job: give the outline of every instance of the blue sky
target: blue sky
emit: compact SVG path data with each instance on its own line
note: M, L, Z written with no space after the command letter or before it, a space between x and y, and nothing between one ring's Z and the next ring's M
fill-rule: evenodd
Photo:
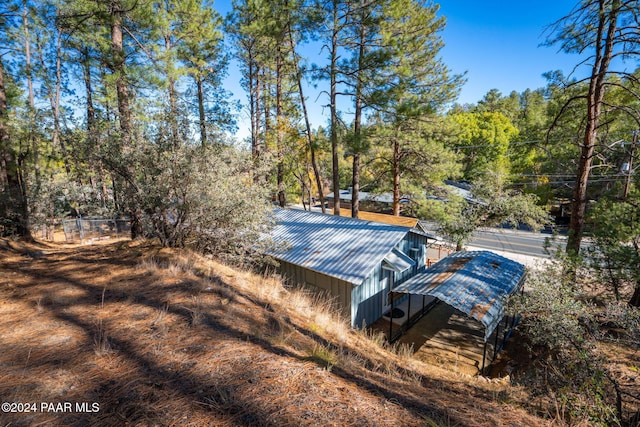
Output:
M445 0L440 3L440 16L445 16L447 20L446 28L441 35L445 44L442 54L443 61L455 73L466 73L467 82L462 88L457 103L476 103L491 89L498 89L504 96L513 91L521 92L528 88L535 89L547 85L542 73L554 70L562 70L565 75L569 74L579 61L579 57L558 52L557 46L548 47L542 46L548 34L545 30L551 24L570 12L577 1L562 0L550 1L527 1L515 0L507 1ZM321 106L327 103L326 97L316 101L318 92L308 87L308 105L314 126L325 125L329 112ZM232 63L226 85L242 103L246 103L246 95L239 86L240 72ZM214 5L224 16L230 9L231 0L219 0ZM240 130L237 135L241 139L248 135L246 113L239 121ZM307 55L311 57L319 53L307 48Z
M577 2L571 1L493 1L452 0L440 2L440 14L447 18L447 26L442 35L445 45L442 56L446 64L456 73L467 71L467 83L463 86L458 103L476 103L490 90L494 88L499 89L505 96L513 90L521 92L528 88L535 89L546 85L546 81L541 75L546 72L560 69L567 75L580 60L577 56L558 52L558 46L542 47L548 35L547 27L570 12Z

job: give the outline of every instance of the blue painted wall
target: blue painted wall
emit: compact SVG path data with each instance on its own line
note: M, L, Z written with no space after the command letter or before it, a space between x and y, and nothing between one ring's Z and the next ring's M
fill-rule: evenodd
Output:
M381 282L388 270L384 270L381 262L361 285L353 287L351 295L351 312L352 326L360 328L364 325L370 325L382 316L383 298L386 298L386 293L382 288ZM426 247L427 241L425 236L411 232L409 232L401 242L395 247L408 255L416 261L416 265L402 273L390 273L394 275L394 285L398 285L426 268ZM395 301L398 303L409 296L404 295L401 299ZM411 249L416 249L416 251L411 251Z

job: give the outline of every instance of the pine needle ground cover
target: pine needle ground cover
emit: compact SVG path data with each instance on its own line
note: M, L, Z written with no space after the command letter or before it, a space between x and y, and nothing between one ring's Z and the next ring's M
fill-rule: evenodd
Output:
M54 425L295 426L305 425L388 426L461 425L467 426L546 425L545 421L529 414L518 405L525 399L522 391L503 383L450 374L413 359L410 351L385 347L378 337L350 329L332 310L330 305L299 290L285 289L276 276L262 276L237 270L193 254L162 249L148 242L122 241L85 246L26 244L0 239L0 401L13 404L0 414L0 426Z

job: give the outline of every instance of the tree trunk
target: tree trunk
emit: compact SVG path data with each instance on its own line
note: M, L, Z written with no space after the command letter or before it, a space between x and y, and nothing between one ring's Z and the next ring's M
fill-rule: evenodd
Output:
M113 9L112 14L111 34L112 40L113 67L116 77L115 82L117 97L121 137L123 147L129 147L132 137L131 115L129 101L129 95L125 65L125 55L123 47L123 37L121 17L121 12L119 9L119 2L112 2Z
M256 83L253 82L256 78L255 74L255 65L251 48L247 49L248 61L248 77L249 107L251 127L251 147L252 157L255 161L259 155L259 151L257 129L257 117L256 113L257 109L256 104L257 95L256 90Z
M262 103L261 90L262 84L261 75L259 71L259 68L256 64L255 77L255 144L256 151L259 157L262 148L266 145L264 142L264 137L260 130L261 129L262 111Z
M167 64L167 71L168 89L170 113L171 117L169 119L171 134L171 146L176 148L179 144L178 119L179 114L177 104L177 98L175 86L175 80L172 71L172 64ZM166 33L164 37L165 43L165 51L168 53L172 49L171 36Z
M401 135L397 134L393 141L393 216L400 216L400 143L399 139Z
M252 78L255 80L253 109L252 114L252 150L254 161L258 161L264 148L266 152L266 143L264 140L264 136L261 132L262 108L261 104L262 102L262 82L259 64L254 64L253 74ZM254 182L258 183L262 179L267 180L257 174L254 177Z
M626 201L629 193L631 181L633 170L633 164L634 156L636 145L638 141L638 136L639 132L634 130L629 155L629 159L627 176L625 180L625 184L624 186L622 200Z
M56 34L56 78L55 91L53 95L52 106L54 130L53 129L52 144L54 146L59 145L65 164L65 169L68 175L71 170L69 164L69 156L64 142L60 138L60 104L62 80L61 63L61 50L62 34L58 31Z
M360 156L363 148L362 137L362 119L363 103L362 84L363 86L362 75L364 72L364 61L366 36L365 15L365 5L363 0L362 5L361 20L359 24L359 37L358 68L356 72L355 109L354 124L354 149L352 175L352 218L359 218L360 162Z
M95 109L93 103L93 94L91 78L91 64L89 51L86 45L82 50L82 59L83 73L86 93L87 121L88 138L93 142L95 137Z
M60 138L60 105L62 78L61 71L61 46L62 36L60 32L56 32L56 47L55 78L55 82L53 85L55 89L52 92L47 84L47 95L50 105L53 119L52 146L54 150L59 148L67 175L71 174L71 167L68 152L65 145ZM37 41L36 46L39 51L40 64L40 68L48 74L51 74L47 67L44 59L45 55L45 48Z
M272 87L272 81L267 74L268 70L264 66L259 73L262 88L261 93L262 93L261 98L262 100L260 104L262 108L260 112L264 117L264 128L262 134L262 140L264 144L264 154L270 154L273 150L273 141L271 137L273 127L272 122L272 114L271 107L272 103L271 96L273 90ZM272 178L272 173L270 170L265 172L264 181L265 183L269 184Z
M332 151L332 181L334 200L333 214L340 216L340 193L339 170L338 142L337 129L338 124L337 107L337 58L339 22L338 15L338 0L333 0L333 23L331 45L330 82L330 135Z
M360 152L353 153L352 170L352 193L351 214L352 218L359 218L359 200L360 178Z
M200 136L201 140L201 145L204 147L207 143L206 118L205 110L204 105L204 94L202 78L199 74L196 79L197 87L198 104L199 118Z
M322 182L316 160L316 151L313 144L310 122L303 91L302 76L299 66L297 53L295 52L293 38L291 29L289 26L289 38L291 51L293 55L294 65L296 72L296 76L299 95L304 117L307 142L310 151L311 163L318 191L319 200L321 204L322 213L326 213L324 201L323 188ZM311 194L311 187L308 192Z
M27 79L28 97L29 106L31 109L35 109L35 99L34 95L32 74L31 57L31 46L29 29L28 20L28 14L27 1L23 0L23 13L22 17L25 40L25 70Z
M30 128L28 132L29 136L30 146L33 156L34 171L36 192L41 188L40 166L39 159L39 149L37 139L35 136L36 121L35 100L33 84L31 57L31 39L29 29L27 1L23 0L23 13L22 18L24 34L25 62L25 72L27 80L28 98Z
M247 54L248 76L247 75L249 98L249 104L251 128L251 147L252 157L256 162L260 156L261 149L260 130L260 124L261 116L260 111L261 93L260 68L255 58L253 41L248 41L245 47ZM257 174L253 177L255 182L259 182L260 178Z
M595 43L596 53L591 75L587 98L588 107L584 134L575 185L573 192L573 201L566 252L575 254L579 253L584 230L585 213L587 201L587 186L596 143L602 105L605 89L605 80L613 53L614 37L616 32L619 9L619 0L613 1L610 11L605 11L607 0L599 0L600 10L596 44ZM606 39L604 33L608 24Z
M116 77L115 82L117 97L120 127L121 149L123 153L131 151L133 140L132 118L129 101L129 94L125 63L125 55L123 47L122 16L123 12L118 0L112 0L110 4L111 20L111 35L113 70ZM131 238L135 239L143 236L142 214L138 204L138 195L135 186L135 179L136 171L131 165L123 166L125 185L126 203L131 222Z
M5 208L6 215L10 222L10 229L5 228L5 234L14 234L26 240L32 240L29 221L29 214L26 196L20 171L19 159L17 159L13 149L10 146L10 137L9 128L6 123L8 118L8 108L4 74L4 66L0 57L0 159L2 163L4 175L1 182L6 186L5 190L8 199Z
M640 307L640 283L637 283L635 287L634 292L629 302L629 305L636 307Z
M86 46L81 49L82 60L81 63L82 64L86 95L87 133L87 137L91 151L96 153L100 153L100 145L96 127L95 109L93 103L93 93L91 77L91 62L89 50ZM97 164L93 166L96 167L99 181L102 207L106 207L108 197L104 171L102 162L98 157Z
M282 86L283 65L282 62L283 60L281 46L279 45L277 50L276 65L276 125L277 153L278 159L276 176L278 193L278 203L280 207L286 207L286 196L284 178L284 132L282 120L283 111Z

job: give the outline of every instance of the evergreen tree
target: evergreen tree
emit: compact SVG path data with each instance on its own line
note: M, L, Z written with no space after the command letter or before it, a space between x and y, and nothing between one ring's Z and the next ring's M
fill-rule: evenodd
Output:
M11 88L11 78L6 65L12 46L12 40L8 37L16 25L19 14L19 5L12 3L4 4L5 9L0 9L0 212L2 219L0 226L0 235L15 235L27 239L31 239L31 228L24 168L24 162L27 156L26 151L17 144L12 125L11 109L16 106L10 101L16 101L17 95L16 91Z
M440 34L445 24L445 19L437 16L438 7L429 2L410 0L403 0L385 3L382 14L384 18L380 25L382 47L376 55L384 61L383 67L372 70L369 99L372 107L380 111L383 119L393 130L390 139L393 149L393 214L400 215L400 182L402 145L407 140L403 137L418 127L416 123L425 120L454 99L463 81L462 76L451 74L439 55L443 44Z
M635 56L640 38L640 27L636 24L640 18L640 1L608 0L583 0L570 13L552 26L554 33L548 42L559 44L563 51L571 53L590 53L591 70L587 79L588 87L585 94L570 98L558 114L563 114L570 104L576 101L583 101L584 119L582 138L574 188L569 237L566 248L568 253L578 254L584 229L587 188L600 128L605 93L607 89L607 78L611 72L611 63L614 58Z

